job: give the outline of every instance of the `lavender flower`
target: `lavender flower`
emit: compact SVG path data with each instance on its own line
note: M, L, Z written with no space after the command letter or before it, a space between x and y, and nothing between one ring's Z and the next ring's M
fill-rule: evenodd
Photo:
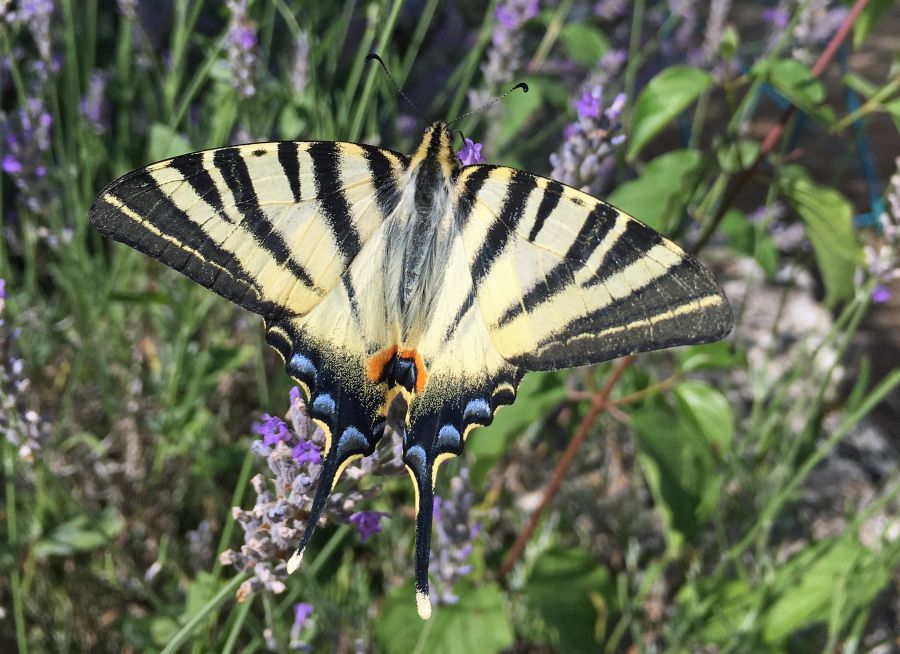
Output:
M301 96L309 82L309 40L306 34L301 32L295 40L295 46L293 62L290 78L293 91L296 96Z
M34 97L27 100L24 106L12 115L0 111L0 136L3 140L5 151L0 168L13 179L25 205L34 213L43 213L50 203L52 195L52 188L47 179L47 166L50 154L50 130L53 120L40 98Z
M213 556L213 529L208 520L204 520L199 523L196 529L188 531L186 535L188 542L188 548L191 555L191 565L196 570L201 570L206 569Z
M256 93L255 71L257 60L256 46L257 38L255 25L250 21L247 15L247 0L228 0L227 5L231 15L226 42L226 53L229 66L236 80L238 93L244 97L251 97Z
M612 21L625 15L630 7L631 3L626 0L599 0L593 4L593 13L600 18L606 21Z
M731 0L711 0L709 7L709 14L704 34L704 39L702 49L702 54L704 63L709 64L713 63L717 58L725 31L726 23L731 6Z
M363 511L352 514L349 519L350 523L354 525L359 533L361 542L365 543L368 538L376 533L380 533L382 529L380 522L383 517L390 517L389 513L369 511Z
M263 437L263 443L270 447L279 442L287 441L290 436L286 422L277 417L264 413L262 415L262 422L253 424L253 431Z
M472 107L479 107L487 103L497 87L510 81L521 67L524 36L522 29L526 22L538 14L539 8L539 0L501 0L495 10L496 25L491 37L491 45L487 54L487 62L481 67L486 87L479 91L472 90L469 94L469 102Z
M4 438L17 452L20 460L33 464L35 455L45 443L50 431L50 425L37 410L37 401L26 373L25 361L14 354L15 346L20 330L7 331L5 322L2 318L7 294L5 280L0 278L0 438Z
M302 602L294 604L293 608L294 612L294 619L290 633L290 642L289 647L293 650L298 650L309 651L310 647L309 643L300 639L301 634L306 626L314 610L312 604Z
M791 56L809 65L813 63L822 44L834 34L847 16L848 9L831 0L781 0L777 7L765 10L761 18L770 25L769 46L770 51L781 39L785 28L789 24L791 15L795 12L800 12L790 36Z
M102 71L94 71L91 77L87 94L81 101L79 106L79 110L81 114L88 122L97 134L105 133L107 126L106 113L104 104L107 82L107 77Z
M874 278L877 284L872 293L872 301L876 304L884 304L891 299L891 285L900 278L900 157L896 157L896 170L890 179L886 200L888 208L879 218L878 232L863 248L866 263L865 271L858 271L857 278L858 283L863 283L866 277Z
M578 120L564 128L564 141L559 150L549 156L553 169L552 176L565 183L590 193L600 193L608 187L614 163L614 149L623 142L625 136L615 133L626 101L624 94L616 94L610 103L604 108L608 95L600 80L612 78L614 69L621 66L624 60L617 57L608 59L606 71L602 68L589 79L574 104L578 115Z
M480 524L472 522L470 514L475 500L475 495L469 482L468 471L464 468L458 476L451 479L451 492L449 498L434 497L434 523L437 538L432 541L432 553L429 570L432 583L432 601L438 604L455 604L459 598L453 594L453 586L458 580L471 572L472 566L467 562L472 550L474 541L480 530Z
M36 46L41 60L48 66L51 62L51 52L50 25L54 8L53 0L20 0L17 10L9 12L5 19L10 23L17 24L24 24L29 31ZM47 71L46 67L42 70Z
M464 137L464 146L455 154L463 165L472 165L481 163L485 161L482 152L483 144L475 142L471 138Z
M671 46L674 45L679 52L687 52L692 47L699 20L697 0L667 0L670 13L680 19L674 35L674 39L663 43L663 47L668 50L667 54L672 55Z
M286 562L303 532L321 472L321 452L326 436L310 417L299 389L293 388L290 393L290 406L287 423L279 418L266 414L253 427L254 432L262 437L251 445L252 451L265 459L270 474L268 479L260 474L250 479L257 497L251 509L233 507L232 514L244 530L244 544L239 551L227 550L218 556L221 562L243 571L252 570L254 575L243 583L237 593L238 601L244 601L253 593L265 591L277 594L286 589L283 580L287 577ZM396 449L402 447L399 435L387 429L380 448L375 454L346 469L336 490L331 494L325 512L324 520L356 525L364 539L381 528L378 522L383 514L375 514L374 522L370 512L360 511L360 504L378 492L377 486L362 491L342 489L341 484L360 478L363 469L370 469L383 461L380 470L394 472L398 465L394 461Z
M118 9L121 15L128 21L135 21L137 18L137 8L138 0L117 0Z

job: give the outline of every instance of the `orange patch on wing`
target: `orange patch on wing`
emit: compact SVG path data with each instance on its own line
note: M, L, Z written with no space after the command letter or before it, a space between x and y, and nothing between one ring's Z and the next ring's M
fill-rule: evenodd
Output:
M397 346L391 346L374 354L367 360L366 369L367 375L370 381L374 383L380 379L384 369L387 364L395 355L397 351Z
M423 359L417 350L411 349L400 351L399 356L405 358L410 358L414 360L416 371L416 382L415 387L416 393L423 393L427 379L427 371Z

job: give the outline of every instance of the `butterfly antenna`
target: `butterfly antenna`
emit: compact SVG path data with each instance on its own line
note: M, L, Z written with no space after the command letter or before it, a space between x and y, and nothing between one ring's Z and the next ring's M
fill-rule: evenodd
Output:
M388 70L384 61L377 53L370 53L365 58L365 62L367 63L372 60L376 60L380 65L382 69L390 81L395 90L415 111L424 122L426 119L424 115L417 106L402 90L396 82Z
M528 83L520 82L513 87L496 98L489 102L458 117L447 124L447 127L471 115L484 110L499 102L513 92L521 88L525 94L529 91Z

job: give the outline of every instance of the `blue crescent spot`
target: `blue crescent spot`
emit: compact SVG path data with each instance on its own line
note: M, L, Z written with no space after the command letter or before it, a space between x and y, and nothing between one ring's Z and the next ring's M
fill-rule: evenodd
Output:
M466 423L474 423L485 424L491 419L491 412L489 403L484 398L478 398L469 401L466 406L463 413L463 418Z
M344 429L338 441L338 447L339 459L351 454L364 452L369 449L369 442L363 433L353 426L349 426Z
M333 420L336 416L336 404L333 398L328 394L323 394L316 397L312 404L312 413L318 415L323 415Z
M437 440L438 448L443 451L449 450L456 451L461 448L461 439L460 432L452 425L448 424L441 427L439 431Z
M294 353L291 358L289 364L291 371L298 373L298 376L302 378L304 377L311 380L313 384L315 384L317 371L315 366L310 359L299 353Z
M425 478L427 457L424 448L420 445L415 445L406 452L404 458L405 462L415 471L420 478Z

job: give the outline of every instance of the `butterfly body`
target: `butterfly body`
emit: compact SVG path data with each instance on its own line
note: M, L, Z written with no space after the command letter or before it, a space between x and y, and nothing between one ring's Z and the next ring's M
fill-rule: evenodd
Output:
M452 134L443 123L433 123L411 156L360 144L331 142L260 143L188 154L138 169L107 186L91 208L91 222L102 234L141 250L243 307L264 316L267 340L283 357L288 374L303 388L311 416L326 432L322 472L305 532L287 570L295 570L336 481L349 461L372 453L388 425L403 435L403 457L416 494L416 589L420 616L429 616L428 568L434 484L439 463L460 453L473 428L490 423L497 408L512 403L524 372L591 364L629 353L721 339L731 328L731 311L721 289L701 264L651 229L605 203L555 181L503 166L461 166L452 154Z

